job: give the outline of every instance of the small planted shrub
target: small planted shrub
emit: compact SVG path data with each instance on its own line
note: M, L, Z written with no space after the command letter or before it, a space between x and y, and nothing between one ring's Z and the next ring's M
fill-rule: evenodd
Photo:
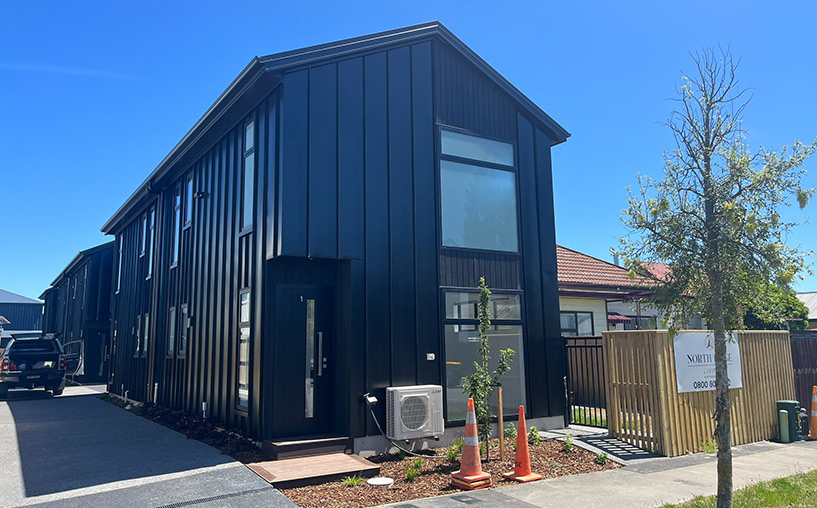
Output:
M528 443L533 446L536 446L542 443L543 439L540 435L538 429L533 425L528 433Z
M606 452L602 452L595 455L594 462L599 465L603 465L607 464L608 460L608 456Z
M514 425L513 423L508 423L505 428L504 430L504 434L505 438L515 440L517 437L518 433L517 429Z
M575 447L573 439L571 435L567 434L564 441L562 443L562 447L563 451L569 453L573 452Z
M711 437L704 437L701 442L701 449L706 453L711 454L715 454L717 451L717 444L716 440Z
M406 469L406 479L411 482L415 480L419 476L422 471L423 465L423 461L420 457L410 462Z
M464 442L462 436L454 440L451 446L446 449L446 456L449 462L453 463L457 462L462 453L463 445Z
M344 486L349 488L361 486L365 483L365 479L357 474L353 476L349 476L342 478L341 482Z

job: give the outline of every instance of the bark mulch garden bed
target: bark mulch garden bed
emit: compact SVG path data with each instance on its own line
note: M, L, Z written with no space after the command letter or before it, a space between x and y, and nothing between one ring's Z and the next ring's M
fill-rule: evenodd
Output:
M446 449L428 450L428 455L441 458L418 459L422 462L422 470L413 481L407 480L407 470L417 458L410 456L402 457L398 454L369 457L369 461L381 464L381 476L393 478L395 483L389 487L373 487L365 483L355 486L347 486L342 482L333 482L320 485L280 489L288 498L303 508L321 508L325 507L348 508L366 507L455 493L464 491L450 486L450 474L459 469L459 462L449 462L446 458ZM586 450L576 447L570 452L565 452L561 441L546 439L539 444L530 446L531 463L532 471L549 478L614 469L621 467L608 459L603 465L596 462L596 455ZM513 470L515 452L512 444L506 440L506 461L499 462L498 440L492 440L491 459L482 463L483 470L492 474L493 488L518 484L502 478L502 473Z

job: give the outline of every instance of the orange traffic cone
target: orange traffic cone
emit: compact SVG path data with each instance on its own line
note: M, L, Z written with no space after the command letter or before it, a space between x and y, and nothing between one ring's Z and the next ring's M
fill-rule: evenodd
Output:
M469 397L467 408L466 423L461 463L461 469L451 474L451 485L468 490L475 490L491 486L491 475L482 471L479 448L477 425L473 399Z
M810 419L810 423L809 438L813 440L817 440L817 386L813 386L813 394L811 408Z
M502 474L507 479L514 480L521 483L534 481L542 479L542 475L532 473L531 469L524 409L520 404L519 411L519 417L515 463L514 472Z

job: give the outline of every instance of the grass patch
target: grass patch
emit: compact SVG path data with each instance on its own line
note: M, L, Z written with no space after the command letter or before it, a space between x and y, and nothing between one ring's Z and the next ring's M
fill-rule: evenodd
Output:
M351 488L360 486L366 483L366 479L358 475L353 476L347 476L342 479L341 482L345 487Z
M576 407L572 407L572 419L571 421L577 424L601 427L607 427L607 423L606 418L600 416L598 410L589 410Z
M710 437L704 437L701 441L701 447L702 451L709 454L713 454L717 453L718 447L717 442L714 438Z
M808 508L817 508L817 470L809 473L796 475L757 484L734 492L733 508L789 507ZM689 502L676 505L664 505L664 508L716 508L716 496L708 497L698 497Z

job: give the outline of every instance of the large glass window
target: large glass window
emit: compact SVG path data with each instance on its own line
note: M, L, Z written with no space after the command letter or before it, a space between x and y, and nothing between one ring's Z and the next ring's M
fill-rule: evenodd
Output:
M481 360L478 352L479 342L477 311L478 293L458 292L445 292L446 314L445 331L446 391L448 421L465 420L467 397L463 391L462 378L474 372L474 363ZM489 367L492 371L497 367L500 350L511 348L516 353L511 364L511 371L501 377L503 391L503 406L507 414L514 414L519 405L526 405L523 329L521 318L521 297L517 294L491 294L492 326L488 333L492 346ZM495 398L490 403L493 411L497 411Z
M239 341L238 364L238 406L244 408L248 408L249 382L249 357L250 325L250 295L249 290L243 290L239 296Z
M445 160L441 160L441 193L443 246L461 247L512 252L518 252L517 209L515 180L516 176L514 172L494 169Z
M584 312L562 311L560 315L561 336L590 336L594 335L593 316L592 312Z
M251 119L245 126L244 141L243 175L242 190L242 216L241 229L243 230L252 226L253 222L254 190L255 159L254 140L254 123Z
M443 154L509 166L514 166L513 144L508 143L465 134L447 130L441 130L441 151Z

